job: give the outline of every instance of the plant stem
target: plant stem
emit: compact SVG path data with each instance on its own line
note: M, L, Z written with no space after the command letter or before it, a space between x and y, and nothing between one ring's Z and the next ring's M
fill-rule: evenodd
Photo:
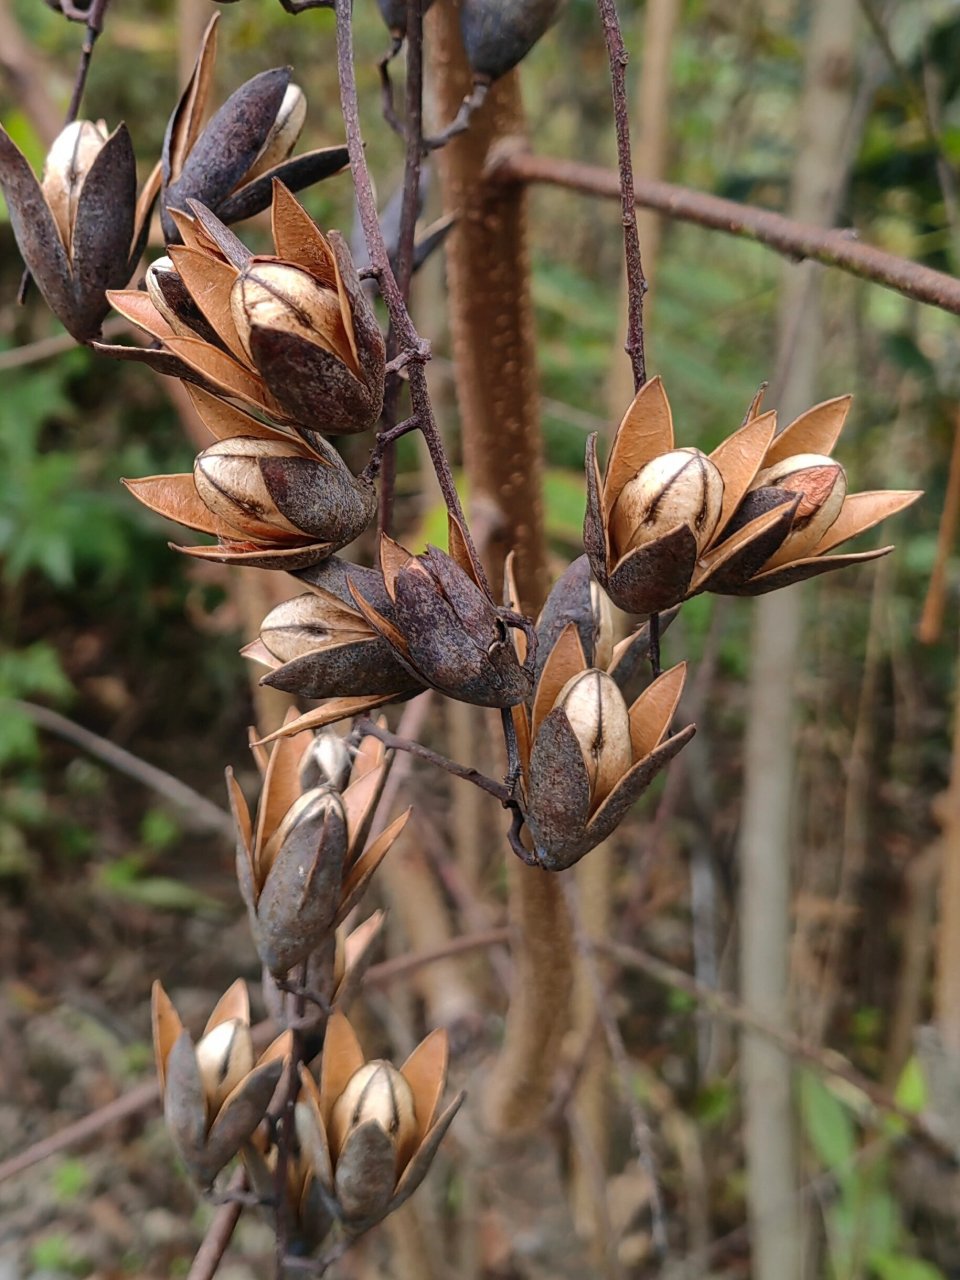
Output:
M232 1237L244 1207L243 1199L236 1193L242 1193L247 1185L245 1171L239 1168L229 1183L228 1194L235 1194L237 1198L222 1204L214 1215L187 1274L187 1280L210 1280L215 1274Z
M496 798L506 807L510 804L513 792L509 787L486 776L475 769L461 765L437 753L413 740L395 735L368 718L362 718L355 723L362 733L376 737L389 748L406 752L439 767L454 776L470 782Z
M411 406L427 445L447 509L460 524L481 578L489 594L480 560L473 543L432 409L424 365L430 357L429 344L418 334L407 309L401 289L393 272L379 222L374 194L366 159L360 121L353 48L352 0L337 0L335 5L338 73L342 111L359 213L369 256L395 333L399 349L408 358Z
M628 304L627 336L624 348L632 364L635 391L639 391L646 381L643 320L643 301L647 286L643 271L637 222L631 150L629 112L625 73L629 56L624 45L615 0L597 0L608 52L617 140L620 198L627 276Z

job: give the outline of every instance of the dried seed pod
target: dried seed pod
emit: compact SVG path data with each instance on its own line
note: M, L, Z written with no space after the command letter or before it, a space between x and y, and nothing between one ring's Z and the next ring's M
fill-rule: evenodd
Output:
M346 146L329 147L289 159L306 119L306 102L301 90L290 82L290 68L277 68L258 74L235 91L204 127L213 80L219 15L215 14L208 23L194 71L167 125L163 147L163 190L160 216L168 243L179 243L181 233L170 210L188 210L190 200L199 200L227 224L250 217L269 206L273 178L280 178L290 190L298 191L343 170L349 162Z
M237 437L215 443L196 457L193 479L202 501L217 518L256 539L305 540L328 545L331 551L350 543L365 529L376 509L373 488L356 480L332 448L323 457L313 456L292 442Z
M138 290L114 291L109 298L116 309L156 340L155 348L98 345L97 349L118 358L136 360L192 383L226 402L243 405L279 428L296 429L314 449L323 452L322 436L367 430L381 414L385 374L385 342L344 240L334 231L326 238L284 186L274 179L271 215L276 257L254 256L207 207L191 200L192 217L177 214L177 224L189 243L169 248L173 266L191 303L188 308L173 282L163 275L156 281L178 324L172 326L162 307ZM263 434L257 430L232 430L214 434ZM183 323L193 332L180 335Z
M840 566L886 554L891 549L823 559L823 553L915 500L918 493L875 493L844 497L843 471L828 457L849 408L849 396L817 405L776 437L776 415L761 412L758 396L742 427L706 457L695 450L675 449L672 416L660 379L655 377L642 388L619 426L602 479L596 459L596 436L590 438L587 450L587 509L583 537L594 575L618 606L642 615L662 611L704 590L733 594L758 594ZM799 464L788 460L801 454Z
M693 532L697 554L709 544L720 516L723 497L723 480L717 468L699 449L679 449L660 456L649 463L624 485L610 513L610 528L613 544L621 555L644 546L684 524Z
M300 766L314 736L303 732L280 737L269 752L255 826L231 770L227 774L228 789L238 834L237 863L238 878L260 958L270 973L279 978L328 942L335 928L361 897L373 873L404 826L410 810L393 821L368 847L366 842L388 766L385 747L370 735L360 741L348 784L341 793L326 785L303 791Z
M124 124L108 135L104 122L76 121L66 127L51 146L39 184L23 154L5 131L0 128L0 184L7 201L12 226L23 259L51 310L79 343L95 338L110 307L104 291L126 286L144 249L150 215L160 184L159 166L153 171L138 200L135 159L129 134Z
M404 1203L423 1181L441 1140L463 1100L462 1093L440 1114L439 1105L446 1083L448 1051L446 1032L433 1031L398 1070L384 1061L365 1062L362 1050L347 1019L336 1011L329 1020L322 1057L319 1088L306 1068L301 1069L302 1088L296 1107L296 1125L303 1155L322 1185L337 1216L349 1233L358 1235Z
M380 559L384 582L393 606L393 618L384 615L351 584L354 601L372 628L387 642L398 659L418 680L458 700L486 706L507 707L520 703L530 694L532 683L529 671L519 663L507 626L516 624L516 617L497 608L481 586L461 531L452 516L450 545L457 558L432 547L416 558L391 539L381 534Z
M195 1047L160 982L154 982L152 1004L154 1048L167 1126L185 1164L203 1186L209 1186L219 1172L247 1142L264 1117L282 1074L292 1044L289 1031L277 1038L255 1064L251 1035L249 1001L245 983L238 979L219 1001Z
M552 24L559 10L561 0L462 0L460 11L462 37L469 64L478 79L493 82L517 66Z
M721 541L709 554L703 589L738 595L757 595L849 565L866 562L890 553L892 545L865 552L835 555L826 553L918 500L920 491L881 491L847 494L844 469L830 457L850 409L851 397L846 396L824 401L804 413L771 440L762 457L757 475L729 520ZM759 536L748 538L750 528L762 530Z
M668 737L669 727L683 686L685 666L675 667L654 681L628 709L616 679L610 673L588 666L575 621L568 622L547 652L531 705L513 710L521 761L520 804L532 841L532 859L546 870L563 870L572 865L614 830L636 799L695 732L692 725ZM625 644L630 648L644 638L631 637Z

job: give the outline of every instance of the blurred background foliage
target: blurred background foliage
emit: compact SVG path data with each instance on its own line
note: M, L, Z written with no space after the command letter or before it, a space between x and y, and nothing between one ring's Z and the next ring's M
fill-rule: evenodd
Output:
M35 295L24 310L14 304L20 266L6 214L0 224L0 697L48 703L220 800L222 766L241 759L253 706L239 644L249 638L220 573L168 552L171 530L126 497L118 478L188 469L193 453L160 379L78 349L24 365L15 353L58 332ZM936 835L935 806L949 779L957 624L958 549L949 549L946 624L937 643L920 646L914 632L932 570L960 389L960 332L955 318L837 272L827 273L822 397L854 391L856 404L838 450L853 487L924 487L927 496L886 531L899 548L881 567L822 578L807 598L811 614L803 668L783 675L795 685L802 712L798 885L816 884L818 863L838 858L846 830L844 774L862 709L862 674L869 645L876 665L868 744L867 862L832 1037L862 1068L882 1075L904 951L906 882ZM188 909L207 943L218 911L237 914L227 852L186 831L142 789L37 732L30 718L8 704L0 715L0 886L16 919L1 953L18 980L42 990L61 959L95 944L147 944L137 968L149 973L151 952L169 944L155 917ZM859 53L863 127L838 221L868 242L956 274L960 243L950 204L960 161L960 4L952 0L877 5L887 49L865 21ZM803 0L687 0L672 54L670 180L776 209L784 208L791 172L808 16ZM548 467L548 525L559 568L580 550L584 435L608 429L607 384L624 323L618 308L621 246L616 206L541 187L531 193L533 273ZM668 224L648 313L649 368L664 375L682 442L709 448L738 424L759 383L772 377L780 259L768 250L691 226ZM835 1183L825 1213L824 1276L914 1280L960 1275L958 1235L908 1187L890 1134L812 1076L801 1085L802 1121L811 1170L854 1169ZM736 874L731 855L736 828L749 610L736 604L712 628L717 602L703 597L687 605L668 641L668 656L697 660L714 644L717 661L695 767L709 776L710 813L695 809L670 838L653 887L678 878L692 845L707 839L729 921ZM608 75L593 0L567 0L560 21L523 68L530 132L538 152L613 164ZM154 162L178 87L178 27L193 6L116 0L89 79L87 113L129 122L143 173ZM739 1121L732 1077L699 1072L690 1011L626 983L631 1036L698 1124L718 1178L709 1210L718 1235L742 1219L735 1161L724 1155ZM311 106L301 149L341 138L330 13L289 18L273 0L222 7L219 100L248 75L290 61ZM400 177L401 145L379 121L375 59L387 42L372 0L356 0L362 103L371 167L385 201ZM1 0L42 59L58 111L66 106L81 32L35 0ZM438 356L432 377L450 441L457 436L444 325L442 269L434 263L417 280L414 308ZM403 441L400 519L410 540L438 523L430 500L420 502L419 454ZM304 203L322 226L352 224L350 178L342 175L307 194ZM645 941L684 956L678 933L689 907L682 887L656 920L644 917ZM34 125L0 79L0 118L39 169L44 149ZM88 975L133 1004L143 999L143 979L125 988L126 962L88 959ZM627 45L639 51L643 6L623 0ZM820 909L811 892L797 896L798 922ZM249 229L250 244L265 243L263 222Z

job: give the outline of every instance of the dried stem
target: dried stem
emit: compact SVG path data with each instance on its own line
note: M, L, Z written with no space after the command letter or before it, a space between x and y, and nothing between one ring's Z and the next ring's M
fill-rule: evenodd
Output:
M643 271L636 214L630 134L629 113L625 73L629 57L623 41L615 0L597 0L599 12L602 20L610 65L611 83L617 140L620 197L627 279L628 301L627 337L624 348L631 362L635 392L646 382L643 319L643 301L647 286Z
M618 1024L610 1008L609 993L599 972L592 942L586 937L575 882L568 879L563 885L578 947L594 992L595 1005L605 1036L613 1065L617 1075L624 1104L630 1117L632 1135L638 1161L649 1179L650 1191L651 1239L658 1254L662 1259L667 1251L668 1241L664 1208L652 1143L652 1133L641 1108L634 1084L631 1065Z
M400 352L408 358L411 407L425 440L447 508L460 524L478 570L482 576L483 571L469 532L463 510L433 411L426 379L425 364L430 357L429 344L418 334L407 309L401 289L391 267L379 220L365 153L360 121L353 48L352 0L336 0L337 57L341 104L359 213L370 261L385 303Z
M960 279L860 242L853 230L818 227L768 210L665 182L640 179L634 182L634 199L638 206L656 210L671 218L757 242L795 261L809 260L837 268L953 314L960 314ZM620 185L617 173L600 167L504 148L492 161L487 174L493 182L554 185L607 199L620 199Z
M362 718L356 722L361 733L377 737L388 748L406 752L440 768L454 776L470 782L496 798L506 807L511 805L513 793L511 788L490 778L473 768L461 765L441 755L413 740L393 734L368 718Z
M219 1207L212 1220L187 1274L187 1280L210 1280L215 1274L232 1237L244 1207L242 1196L247 1184L245 1171L241 1168L236 1171L228 1186L228 1194L233 1198Z
M404 304L408 306L413 269L415 233L419 202L422 160L422 0L407 0L407 65L405 110L406 126L404 132L406 142L401 211L396 252L396 280ZM403 383L398 370L387 377L383 413L384 430L378 435L377 448L382 455L382 469L380 479L378 528L380 533L390 533L396 470L396 452L390 432L395 421ZM397 355L397 333L391 316L387 340L387 354L391 362ZM388 79L385 62L380 73Z

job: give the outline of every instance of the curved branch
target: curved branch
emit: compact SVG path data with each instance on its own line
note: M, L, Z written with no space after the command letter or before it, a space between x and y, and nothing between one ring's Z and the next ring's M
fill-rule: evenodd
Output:
M960 314L960 279L860 242L850 230L818 228L771 211L666 182L640 179L634 182L635 203L673 218L760 243L795 261L810 259L884 286L920 302L954 314ZM502 149L487 168L487 177L495 182L552 185L611 200L621 198L617 172L582 163L539 156L512 147Z

